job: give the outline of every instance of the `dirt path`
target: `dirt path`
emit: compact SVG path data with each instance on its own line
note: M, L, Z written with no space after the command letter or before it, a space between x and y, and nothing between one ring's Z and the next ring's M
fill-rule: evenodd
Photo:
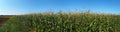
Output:
M9 17L5 18L5 17L1 18L0 19L0 28L2 25L3 24L8 21L6 20L9 20Z

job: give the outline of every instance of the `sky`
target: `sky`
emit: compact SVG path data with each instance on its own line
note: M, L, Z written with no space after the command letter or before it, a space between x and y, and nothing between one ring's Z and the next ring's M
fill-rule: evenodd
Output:
M61 10L66 12L73 11L71 12L76 12L76 10L82 11L89 10L92 12L93 12L97 13L95 12L103 13L118 14L120 14L120 0L0 0L0 15L18 15L25 14L34 13L47 12L52 11L53 12L57 12Z

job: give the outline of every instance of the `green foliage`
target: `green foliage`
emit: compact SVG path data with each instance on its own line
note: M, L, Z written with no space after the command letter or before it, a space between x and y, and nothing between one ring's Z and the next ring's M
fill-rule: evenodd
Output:
M120 29L118 29L120 26L120 15L111 15L97 14L83 13L55 13L57 14L51 13L44 13L46 14L42 13L44 14L40 13L42 14L33 14L29 15L15 16L10 19L7 23L2 26L4 27L1 27L0 32L119 32L120 30Z

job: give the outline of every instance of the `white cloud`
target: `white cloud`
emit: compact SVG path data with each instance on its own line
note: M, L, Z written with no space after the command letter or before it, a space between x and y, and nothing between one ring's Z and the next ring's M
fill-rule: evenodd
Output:
M21 11L15 10L0 10L0 15L18 15L25 14Z

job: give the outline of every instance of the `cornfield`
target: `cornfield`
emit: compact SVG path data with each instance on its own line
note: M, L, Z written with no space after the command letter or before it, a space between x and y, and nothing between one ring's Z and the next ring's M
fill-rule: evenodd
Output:
M85 13L41 13L37 14L33 14L25 15L14 16L9 19L7 23L6 23L0 28L0 32L120 32L120 28L119 30L120 24L120 15L115 15L103 14L99 14Z

